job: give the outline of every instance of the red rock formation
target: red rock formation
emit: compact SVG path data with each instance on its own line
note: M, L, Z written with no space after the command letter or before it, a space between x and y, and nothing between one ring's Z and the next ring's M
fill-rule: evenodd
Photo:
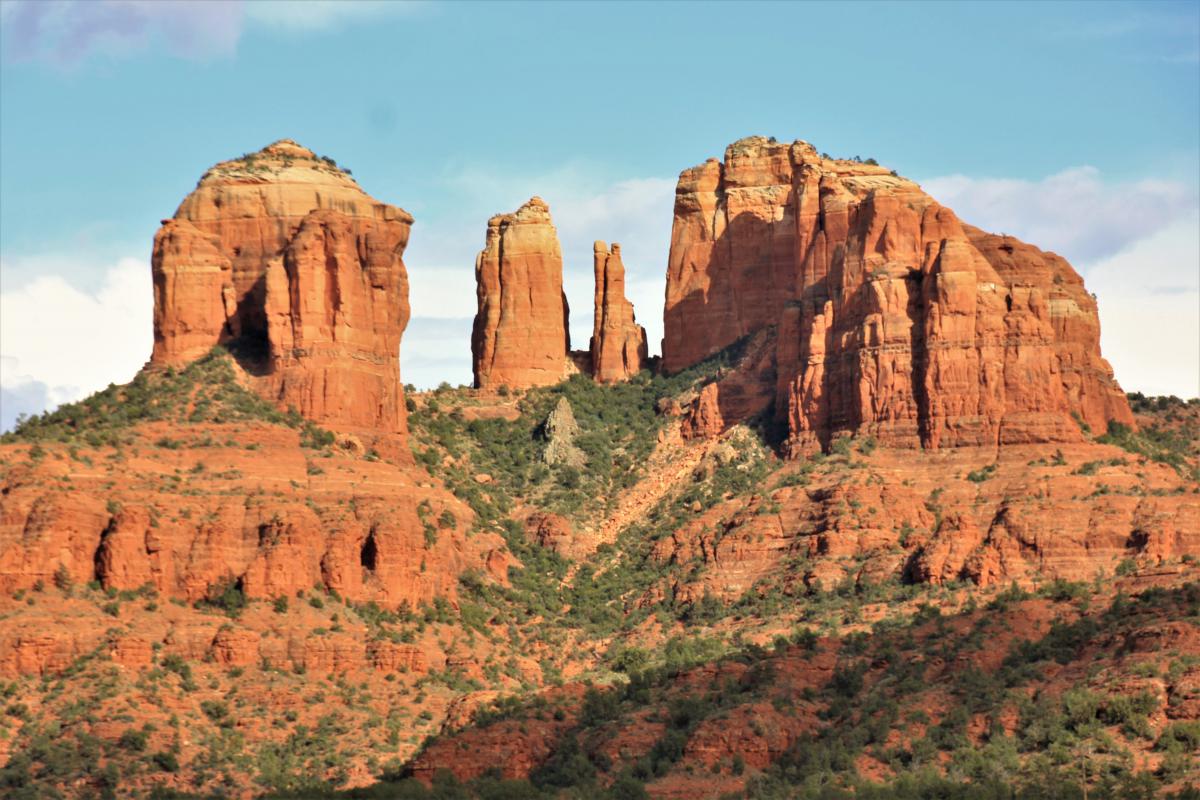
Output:
M680 430L685 439L710 438L718 435L726 429L726 423L748 420L769 408L775 396L775 371L776 339L774 326L760 330L749 339L735 365L715 381L704 386L688 411Z
M710 438L719 435L725 428L725 421L720 411L719 398L719 384L711 383L703 387L682 424L681 432L684 439Z
M485 248L477 255L476 268L478 311L473 325L472 350L475 387L482 388L505 386L523 388L557 383L571 372L569 355L568 304L563 290L561 250L546 202L535 196L514 213L494 216L489 220Z
M860 469L847 471L843 455L814 470L811 460L786 466L776 488L765 488L760 496L733 498L695 515L653 547L652 558L662 565L702 562L701 578L668 587L676 602L693 602L708 593L731 602L756 586L772 581L828 590L847 580L864 585L901 579L933 584L968 581L981 586L1032 584L1039 580L1089 581L1114 571L1123 560L1132 559L1148 568L1166 570L1200 555L1200 499L1193 481L1165 465L1127 460L1128 454L1109 444L1016 445L991 452L961 447L936 453L883 448L850 454ZM717 441L700 445L716 456L727 443ZM787 559L802 553L806 565L798 571Z
M620 244L614 243L610 251L603 241L595 241L594 248L595 293L594 298L594 326L590 346L592 373L595 380L606 383L625 380L639 372L644 366L648 354L645 329L636 323L633 305L625 296L625 271L620 254Z
M401 258L413 219L407 212L371 199L346 172L290 140L281 140L252 155L219 164L209 170L156 236L153 255L155 302L155 345L150 363L161 366L186 364L220 344L228 345L246 369L250 383L265 397L333 428L403 434L405 418L398 359L400 339L409 318L407 273Z
M678 371L765 327L778 327L776 411L787 423L791 451L827 445L837 432L871 434L892 445L937 447L1079 440L1080 421L1100 431L1111 421L1133 424L1130 408L1099 352L1097 307L1079 277L1063 259L1007 237L993 236L966 225L909 181L873 164L823 158L806 142L787 144L752 136L728 147L723 164L713 160L682 173L678 184L665 310L664 369Z
M234 581L249 599L287 598L321 585L354 602L374 602L385 608L412 607L456 594L459 575L470 569L505 578L509 561L497 536L465 538L473 517L470 508L430 481L429 475L415 465L366 460L341 451L310 461L312 451L300 447L296 430L257 423L177 427L162 423L128 434L144 452L133 459L96 466L54 457L0 477L0 594L53 585L62 577L78 586L97 580L106 590L133 591L148 586L163 596L196 602L227 581ZM156 447L166 433L250 445L193 450ZM424 513L429 520L454 519L430 537ZM3 445L0 457L16 457L25 445ZM161 475L187 474L179 483L162 483Z

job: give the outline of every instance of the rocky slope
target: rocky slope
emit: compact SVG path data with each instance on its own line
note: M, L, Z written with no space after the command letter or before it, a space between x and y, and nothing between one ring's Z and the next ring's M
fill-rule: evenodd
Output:
M155 299L153 366L181 366L207 354L216 344L225 345L234 353L256 391L281 408L294 407L307 417L340 430L402 435L405 422L398 358L400 340L409 317L407 272L401 259L413 219L405 210L378 202L366 194L346 172L290 140L281 140L255 153L221 163L208 170L155 237L152 261Z
M479 388L540 386L557 383L573 371L569 355L568 306L562 283L562 254L548 206L541 198L533 197L514 213L494 216L488 222L485 248L478 254L475 265L478 308L473 327L471 345L475 386Z
M633 672L627 685L578 693L550 692L524 705L501 705L476 723L438 738L410 763L409 772L423 783L446 771L463 783L462 797L486 797L495 789L491 773L507 779L511 796L552 797L565 786L590 797L721 798L931 797L1075 797L1086 784L1093 797L1192 796L1186 788L1194 778L1200 675L1194 656L1200 643L1198 583L1160 588L1123 582L1137 597L1089 596L1063 585L1036 597L1013 591L996 597L984 608L969 607L946 615L929 606L908 621L847 638L822 637L808 629L777 637L766 647L752 643L718 660L697 664L695 653L679 647L663 669ZM1052 762L1038 761L1046 746L1060 753Z
M680 174L668 270L663 365L669 371L679 370L765 328L777 329L774 386L759 386L759 408L774 401L776 416L786 423L788 450L826 449L841 434L872 435L887 445L930 448L1080 441L1084 424L1103 432L1110 421L1132 424L1129 407L1100 354L1097 306L1065 260L1008 237L994 236L964 224L912 182L873 164L827 158L801 140L790 145L754 136L728 146L723 163L714 159ZM721 412L728 422L741 415ZM722 405L719 388L711 402Z

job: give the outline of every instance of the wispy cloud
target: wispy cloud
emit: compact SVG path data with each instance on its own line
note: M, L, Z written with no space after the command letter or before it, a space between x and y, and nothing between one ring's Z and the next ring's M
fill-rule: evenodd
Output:
M367 21L393 15L408 13L423 5L423 0L258 0L245 3L245 15L249 23L287 32L310 32L327 30L333 27Z
M64 67L75 66L93 56L123 59L155 47L169 54L192 59L223 58L234 54L244 33L250 28L278 34L309 33L409 11L420 3L374 0L217 0L4 0L0 5L0 31L5 61L40 61Z
M925 180L922 187L940 202L952 208L964 221L991 231L1011 234L1084 265L1120 252L1135 241L1151 235L1178 220L1196 216L1200 207L1196 185L1173 181L1147 180L1128 182L1106 181L1096 167L1084 166L1065 170L1036 181L954 175Z
M1097 18L1086 22L1075 21L1071 24L1047 29L1043 34L1055 39L1112 40L1135 36L1156 35L1184 38L1194 37L1200 30L1200 10L1192 3L1180 3L1176 6L1185 11L1153 12L1145 9L1120 17Z
M126 56L140 51L154 43L159 43L170 52L189 58L205 58L232 54L242 33L243 9L240 3L208 2L201 0L177 0L173 2L156 2L152 0L18 0L3 4L2 26L5 59L18 61L37 60L70 67L93 55Z
M1101 318L1102 349L1123 386L1130 391L1136 390L1151 394L1174 394L1186 397L1200 396L1200 274L1200 218L1180 219L1151 235L1131 243L1121 251L1090 266L1088 270L1088 288L1097 294Z

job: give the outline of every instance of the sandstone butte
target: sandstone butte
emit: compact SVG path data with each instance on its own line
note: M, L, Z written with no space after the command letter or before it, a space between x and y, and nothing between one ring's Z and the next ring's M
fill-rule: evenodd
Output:
M346 171L286 138L246 156L210 168L155 236L152 261L155 303L152 367L178 367L201 357L218 344L227 346L245 369L247 380L261 396L334 429L403 435L406 423L398 360L401 337L409 319L408 280L402 257L413 219L405 210L373 200Z
M621 259L620 245L616 243L609 249L602 240L594 243L594 271L595 281L593 334L590 343L591 368L594 379L604 383L626 380L640 371L647 362L647 345L645 329L636 323L633 305L625 296L625 269Z
M719 385L702 395L692 430L710 431L771 405L786 428L786 450L795 453L825 447L842 434L869 435L890 446L929 448L1082 441L1085 426L1102 433L1110 421L1132 425L1131 409L1100 352L1097 308L1080 277L1064 259L1009 237L987 233L964 223L910 181L875 164L829 159L802 140L789 144L751 136L728 146L723 163L714 159L682 172L677 185L664 314L663 368L674 373L765 330L775 336L774 350L755 362L756 381L739 375L736 386Z
M573 371L569 352L568 305L563 288L562 253L547 203L535 196L514 213L493 216L488 222L485 247L476 257L477 309L471 340L474 381L476 388L512 387L521 388L557 384Z

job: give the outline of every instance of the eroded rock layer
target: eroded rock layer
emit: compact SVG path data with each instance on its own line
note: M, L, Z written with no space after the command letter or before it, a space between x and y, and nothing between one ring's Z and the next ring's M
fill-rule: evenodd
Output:
M786 422L789 448L795 451L826 445L839 433L870 434L889 444L930 448L1079 440L1083 424L1102 431L1109 421L1134 422L1127 402L1100 353L1097 305L1067 261L1011 238L991 235L965 224L910 181L874 164L829 159L801 140L789 145L754 136L729 145L722 163L714 159L681 173L677 189L665 308L664 369L678 371L766 327L777 327L775 411Z
M645 329L636 323L633 305L625 296L625 270L621 258L620 245L616 243L609 249L603 241L595 241L594 248L595 294L594 299L594 326L590 346L592 373L595 380L606 383L624 380L639 372L647 361L647 345Z
M174 367L198 359L220 343L233 351L259 393L283 407L292 406L306 416L335 428L402 434L405 421L398 357L401 337L409 319L407 274L402 259L413 218L404 210L373 200L343 169L289 140L281 140L258 152L213 166L156 235L153 254L155 341L151 364Z
M460 574L472 569L504 579L509 561L502 544L495 536L467 539L473 512L416 466L361 458L338 446L319 459L301 447L295 430L256 423L192 426L158 423L129 434L141 454L124 462L104 462L102 454L83 454L81 462L54 458L7 470L0 478L0 594L68 581L79 586L95 580L106 590L131 591L147 586L165 597L197 602L234 585L249 599L291 598L316 586L358 603L374 602L385 608L414 607L438 597L454 597ZM239 444L189 449L195 441ZM12 458L21 448L8 444L0 454ZM162 475L187 475L177 481L161 481Z
M472 335L473 377L477 388L506 386L516 388L555 384L571 372L569 353L568 306L563 287L561 250L547 203L535 196L514 213L494 216L489 220L485 247L476 258L477 310Z

